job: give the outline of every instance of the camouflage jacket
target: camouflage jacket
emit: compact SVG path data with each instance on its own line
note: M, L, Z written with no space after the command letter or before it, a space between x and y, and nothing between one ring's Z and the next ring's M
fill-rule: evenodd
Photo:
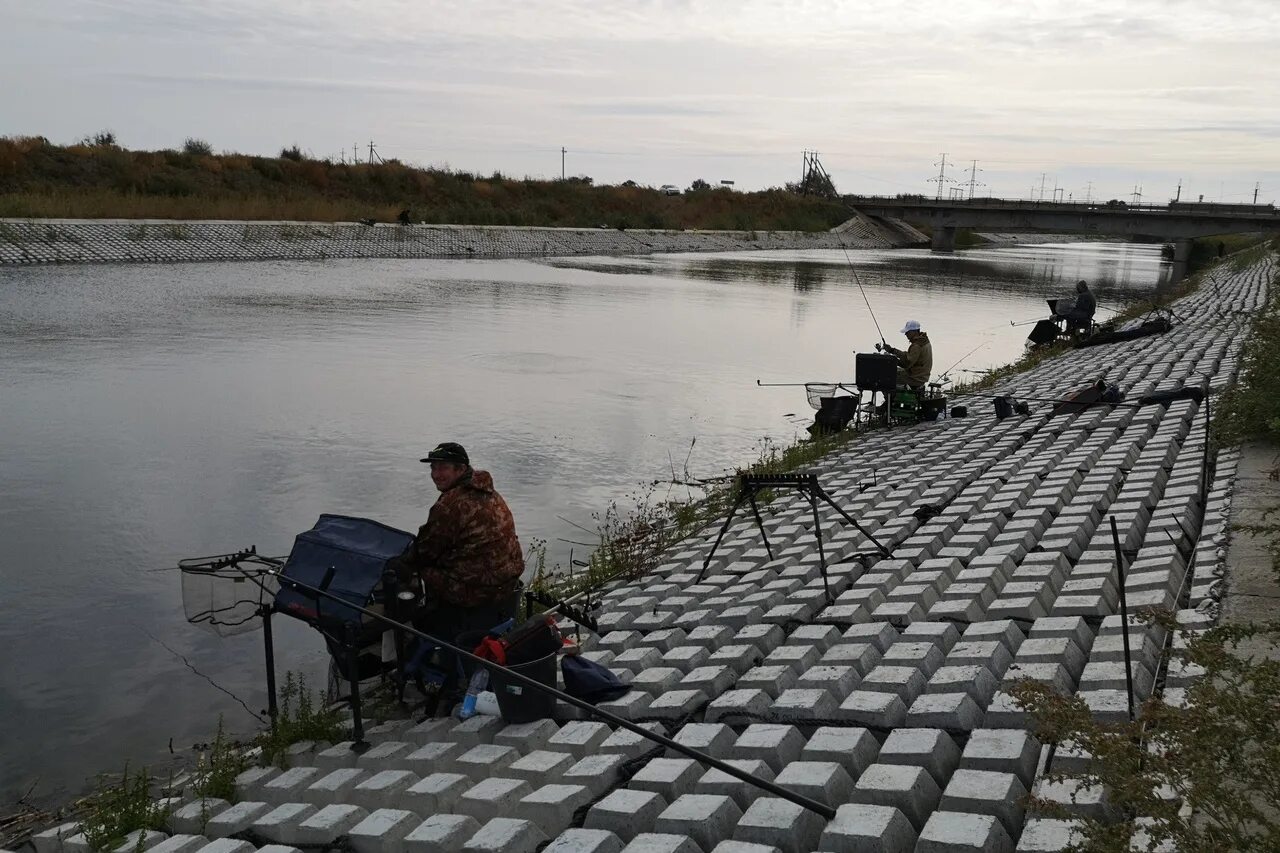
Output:
M922 388L927 383L931 373L933 360L931 344L926 333L921 332L905 351L894 348L890 350L897 358L905 376L906 384L914 388Z
M456 606L471 607L495 603L514 592L524 567L523 552L516 533L513 517L504 499L495 491L491 474L476 469L440 495L414 540L402 554L388 565L403 576L412 573L422 577L430 600Z

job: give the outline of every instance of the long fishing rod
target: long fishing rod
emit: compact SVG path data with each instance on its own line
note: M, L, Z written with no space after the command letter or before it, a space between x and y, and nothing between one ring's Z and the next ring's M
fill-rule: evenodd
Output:
M314 597L322 596L394 629L412 635L483 667L491 673L500 672L504 678L515 682L521 686L552 697L576 707L592 716L628 730L650 741L665 747L815 813L829 820L835 818L835 810L825 804L761 778L749 772L604 710L515 670L481 657L383 614L369 609L328 591L285 576L281 568L267 568L261 574L275 577L282 587L292 588L309 593ZM249 578L261 586L261 580Z
M990 341L986 341L975 347L959 359L939 376L940 381L946 381L950 373L977 351L990 344Z
M758 379L755 384L759 387L807 387L811 385L830 385L848 390L846 385L855 385L857 382L843 381L834 381L830 382L822 381L803 382L793 383L765 383Z
M855 281L861 293L868 308L869 313L880 337L882 343L887 347L887 342L879 325L864 288L857 273L856 269L846 248L842 242L839 242Z

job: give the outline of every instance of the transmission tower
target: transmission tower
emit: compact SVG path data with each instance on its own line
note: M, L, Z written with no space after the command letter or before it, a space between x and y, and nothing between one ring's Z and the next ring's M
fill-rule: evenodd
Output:
M947 153L942 153L940 162L933 164L940 169L938 176L928 179L928 182L933 182L937 183L937 188L936 199L940 201L943 197L943 188L946 183L954 182L953 180L946 178L945 172L947 165Z
M804 163L799 187L801 194L833 198L838 195L832 179L821 163L817 151L803 150Z
M976 160L971 161L970 177L966 184L968 187L968 199L972 200L974 196L974 188L977 186L986 186L985 183L976 180L976 173L981 170L976 167Z

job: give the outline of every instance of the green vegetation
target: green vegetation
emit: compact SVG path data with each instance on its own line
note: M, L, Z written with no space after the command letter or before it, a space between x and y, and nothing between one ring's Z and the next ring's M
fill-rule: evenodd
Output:
M193 790L200 796L235 801L234 781L236 777L250 765L243 746L228 739L224 730L223 720L220 715L213 743L201 751L194 774Z
M87 811L80 820L80 828L91 848L97 851L109 850L121 845L130 833L140 830L163 830L169 810L167 805L151 798L151 778L145 769L134 772L126 765L119 781L100 780L100 787L89 799Z
M1188 263L1188 270L1193 272L1213 266L1218 260L1220 244L1224 254L1232 257L1232 263L1238 263L1241 256L1234 253L1265 243L1268 237L1257 234L1226 234L1221 235L1193 238ZM1236 270L1244 268L1235 265Z
M288 672L279 695L278 713L273 726L258 737L257 745L262 748L263 761L284 767L289 746L305 741L334 743L341 739L343 732L342 715L335 709L329 708L309 690L304 676Z
M629 182L616 186L595 186L589 177L552 181L510 178L497 173L487 177L443 169L413 167L394 160L373 164L345 164L311 158L296 144L282 150L279 158L215 153L205 140L188 139L180 150L145 152L119 148L108 130L79 144L59 147L40 137L0 137L0 218L119 218L352 221L368 218L390 223L407 208L413 221L448 224L579 227L826 231L851 215L842 203L775 189L749 193L707 187L673 196Z
M1110 815L1081 820L1081 836L1072 851L1116 851L1171 849L1183 851L1280 850L1280 728L1275 721L1280 704L1280 618L1260 623L1234 622L1196 633L1178 625L1172 613L1148 610L1138 615L1175 634L1169 665L1203 674L1186 690L1186 702L1165 703L1154 697L1141 705L1136 723L1098 724L1079 697L1061 697L1040 683L1022 682L1012 692L1027 709L1041 742L1078 747L1094 757L1086 773L1051 773L1049 779L1105 788ZM1280 285L1279 275L1244 347L1240 380L1220 398L1211 430L1215 445L1224 447L1255 439L1280 450ZM1275 576L1280 584L1280 524L1269 522L1236 530L1265 540ZM1239 270L1280 246L1280 238L1267 245L1236 255L1230 262ZM1060 815L1060 806L1033 798L1032 811L1052 816ZM1141 819L1142 841L1130 847L1136 819ZM1279 507L1266 510L1269 518Z

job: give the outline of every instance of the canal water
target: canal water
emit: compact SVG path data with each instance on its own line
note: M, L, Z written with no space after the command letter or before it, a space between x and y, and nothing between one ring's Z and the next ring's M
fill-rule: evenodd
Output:
M415 530L435 496L420 456L443 439L462 442L512 505L522 541L547 540L552 563L586 553L595 514L675 472L711 476L754 459L764 438L789 444L812 416L800 388L758 388L755 381L853 380L853 350L870 350L879 336L849 264L853 263L887 340L901 345L903 321L918 319L934 341L935 373L1003 364L1020 355L1027 330L1009 325L1045 314L1044 298L1070 294L1077 278L1089 279L1104 307L1150 293L1168 277L1157 247L1077 243L977 250L942 257L925 251L770 252L494 261L409 260L0 268L0 803L57 801L82 789L88 776L132 762L162 768L170 752L209 739L220 714L232 731L248 731L265 702L260 633L222 639L184 622L176 560L253 545L279 555L324 512L360 515ZM319 676L325 663L317 635L283 617L277 620L279 668Z

